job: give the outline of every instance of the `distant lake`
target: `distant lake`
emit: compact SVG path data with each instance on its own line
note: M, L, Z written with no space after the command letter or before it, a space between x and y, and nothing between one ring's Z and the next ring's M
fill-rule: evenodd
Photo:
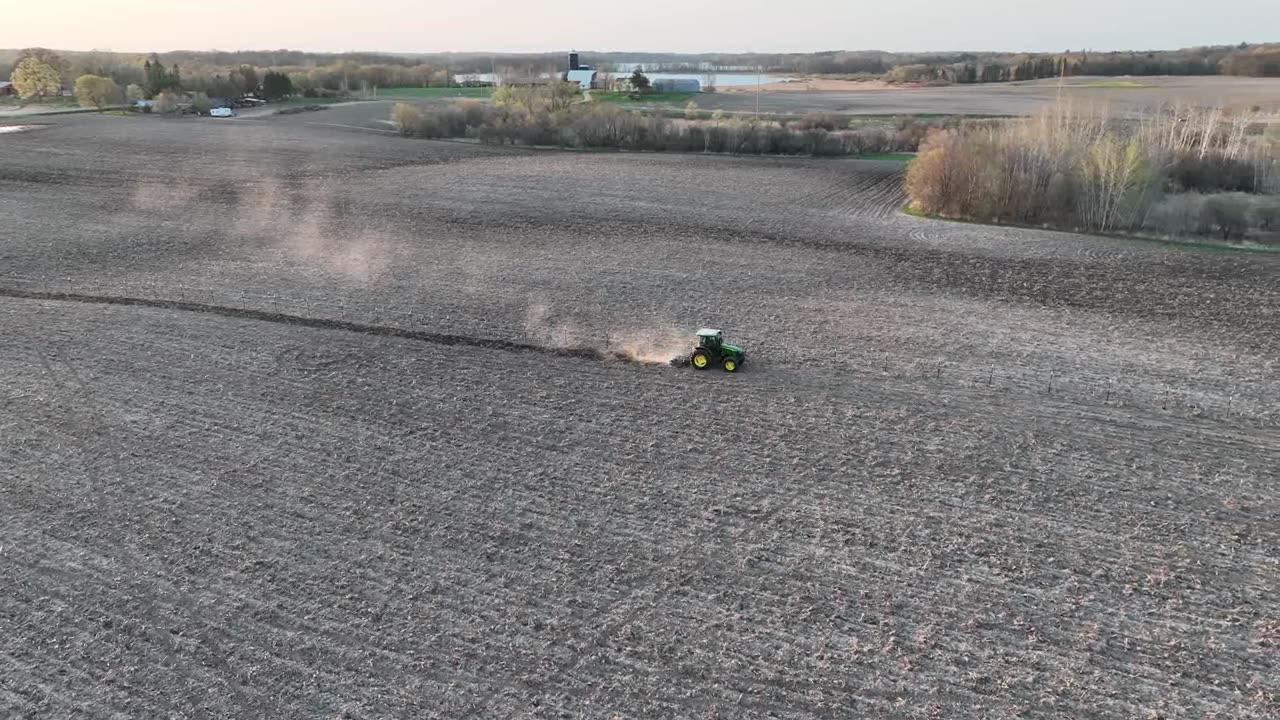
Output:
M717 72L709 71L697 73L674 73L658 71L645 71L645 75L651 80L677 80L690 79L705 83L708 73L714 75L714 85L720 87L733 87L780 82L786 81L788 78L781 76L738 71L732 72ZM629 75L638 67L644 68L642 63L613 63L614 75Z
M786 81L786 77L765 74L721 73L714 73L714 85L718 87L735 87L756 85L758 81L762 84ZM662 80L677 80L690 79L705 84L708 78L707 74L682 73L646 72L644 73L651 81ZM633 70L619 71L614 74L622 76L630 75Z
M743 73L714 73L714 82L717 87L737 87L754 85L758 82L766 84L787 81L787 77L765 74L760 75ZM691 79L705 84L707 73L682 73L644 72L651 81L662 80ZM473 82L496 83L499 77L491 73L475 73L471 74L457 74L454 78L459 82ZM635 64L615 64L615 76L627 76L635 69Z

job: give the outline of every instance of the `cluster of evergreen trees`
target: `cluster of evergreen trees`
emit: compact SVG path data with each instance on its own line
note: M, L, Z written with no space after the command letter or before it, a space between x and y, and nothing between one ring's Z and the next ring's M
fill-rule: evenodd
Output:
M260 77L256 68L250 65L243 65L225 75L218 74L195 83L198 87L188 88L184 86L179 66L175 63L167 68L154 53L143 65L143 80L142 89L145 97L153 98L166 91L177 93L189 89L197 90L213 96L230 97L259 94L270 101L288 96L294 93L293 83L286 73L269 70Z
M142 87L146 98L153 98L165 91L179 92L182 87L180 69L176 63L167 69L154 54L151 59L144 62L143 69L144 81Z

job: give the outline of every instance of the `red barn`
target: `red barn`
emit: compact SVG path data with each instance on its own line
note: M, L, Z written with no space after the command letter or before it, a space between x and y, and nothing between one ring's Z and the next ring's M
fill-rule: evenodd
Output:
M0 81L0 97L15 95L17 94L16 89L10 81Z

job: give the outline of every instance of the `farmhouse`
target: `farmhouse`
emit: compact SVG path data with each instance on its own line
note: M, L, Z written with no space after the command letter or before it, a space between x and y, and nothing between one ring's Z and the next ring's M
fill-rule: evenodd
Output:
M11 81L4 80L0 82L0 97L11 96L16 94L16 89Z

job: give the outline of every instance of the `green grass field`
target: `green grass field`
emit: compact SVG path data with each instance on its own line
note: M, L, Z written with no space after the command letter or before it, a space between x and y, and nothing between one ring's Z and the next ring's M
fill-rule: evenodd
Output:
M591 96L594 100L619 104L635 104L639 105L662 104L685 104L691 100L696 101L697 93L686 93L672 92L662 93L658 92L640 95L633 99L630 94L618 92L592 91Z
M444 98L487 98L492 95L494 89L489 87L429 87L425 88L417 87L380 88L377 92L378 97Z

